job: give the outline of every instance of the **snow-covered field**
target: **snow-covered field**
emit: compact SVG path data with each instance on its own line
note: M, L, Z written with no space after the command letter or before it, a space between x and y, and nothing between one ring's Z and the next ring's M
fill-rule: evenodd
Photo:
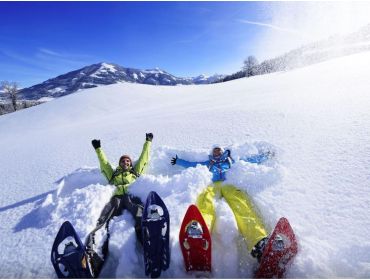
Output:
M167 87L132 84L119 84L86 90L34 107L0 117L0 177L0 278L56 278L50 260L50 251L54 237L63 221L71 220L83 240L94 225L102 208L109 199L114 187L108 185L100 173L96 156L90 142L93 138L101 139L103 148L112 163L116 164L121 154L129 154L138 159L147 132L154 132L151 161L146 175L141 176L130 189L144 200L149 191L155 190L163 197L171 215L171 267L161 276L165 278L193 278L200 275L185 272L178 242L178 232L185 211L211 179L207 168L200 166L186 170L170 164L170 158L176 154L187 160L205 160L212 145L217 143L230 148L235 159L254 154L261 149L273 149L277 156L263 165L258 165L237 161L228 175L228 181L245 190L251 197L270 230L282 215L289 219L299 239L299 252L286 276L290 278L305 278L370 277L370 68L370 51L337 59L299 69L212 85ZM250 256L239 236L233 216L226 203L222 200L217 202L218 219L213 234L213 278L250 278L257 263ZM111 223L111 255L102 273L103 278L144 278L143 263L136 244L132 217L126 213Z

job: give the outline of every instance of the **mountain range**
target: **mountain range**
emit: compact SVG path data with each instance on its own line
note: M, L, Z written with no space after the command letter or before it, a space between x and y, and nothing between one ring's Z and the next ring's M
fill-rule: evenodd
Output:
M206 84L225 81L239 78L246 77L245 71L240 71L230 75L215 75L208 77L204 75L188 78L177 77L165 71L158 68L146 70L142 70L133 68L126 68L113 63L102 62L88 66L82 68L59 76L48 80L42 83L20 90L19 94L19 98L25 100L36 100L41 102L73 93L79 90L105 85L125 82L155 85L168 85L173 86L177 85ZM274 72L287 70L320 62L337 57L370 50L370 25L366 25L357 31L349 34L339 35L334 35L326 39L302 46L280 56L266 60L259 64L253 67L254 75L259 75Z
M202 75L192 78L185 78L177 77L165 71L158 68L145 70L130 68L126 68L116 64L103 62L81 68L56 77L39 84L23 89L19 92L20 98L28 100L46 100L63 96L70 94L82 89L92 88L97 86L106 85L124 82L136 83L154 85L172 85L208 84L224 77L217 74L209 77Z

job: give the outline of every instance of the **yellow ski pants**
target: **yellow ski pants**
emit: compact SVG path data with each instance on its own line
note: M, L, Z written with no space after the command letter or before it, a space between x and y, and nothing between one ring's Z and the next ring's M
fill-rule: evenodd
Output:
M267 236L267 232L261 219L256 212L250 199L247 194L243 192L239 189L232 185L223 185L222 182L217 182L209 186L197 197L197 205L211 233L216 218L215 215L214 199L217 197L224 198L233 212L235 217L240 234L242 235L247 245L249 252L251 251L253 247L258 241Z

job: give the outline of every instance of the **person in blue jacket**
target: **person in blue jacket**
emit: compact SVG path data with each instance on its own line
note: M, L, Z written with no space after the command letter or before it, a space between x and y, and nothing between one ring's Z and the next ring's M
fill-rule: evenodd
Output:
M223 181L226 179L225 175L235 161L232 159L230 150L223 151L223 149L217 145L215 145L208 160L200 162L192 162L181 159L176 155L171 161L171 164L174 165L176 164L186 168L191 167L196 167L198 164L207 166L213 175L212 180L214 182ZM267 152L265 153L260 153L246 158L242 160L252 163L260 164L265 161L271 157L271 152Z
M226 173L232 166L235 161L232 159L230 150L224 151L219 145L215 145L213 148L208 160L200 162L192 162L181 159L176 156L171 159L171 165L179 165L186 168L191 167L196 167L198 164L207 166L212 175L213 184L207 187L198 197L196 203L211 233L215 220L215 209L213 201L217 197L224 198L233 212L240 232L246 242L249 252L260 261L264 247L267 242L267 232L263 222L255 210L251 200L246 193L230 184L223 184L226 178ZM270 151L266 153L260 153L242 160L252 163L260 164L268 159L273 155Z

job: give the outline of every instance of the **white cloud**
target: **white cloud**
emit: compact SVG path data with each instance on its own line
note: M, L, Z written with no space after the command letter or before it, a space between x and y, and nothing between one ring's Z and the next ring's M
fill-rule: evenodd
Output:
M279 31L291 33L294 33L298 35L300 34L299 31L293 29L285 28L276 25L265 23L253 21L247 20L245 20L242 19L238 21L243 23L260 26L270 28Z
M43 48L39 48L39 50L40 52L48 55L57 56L62 56L61 54L56 52L49 49Z

